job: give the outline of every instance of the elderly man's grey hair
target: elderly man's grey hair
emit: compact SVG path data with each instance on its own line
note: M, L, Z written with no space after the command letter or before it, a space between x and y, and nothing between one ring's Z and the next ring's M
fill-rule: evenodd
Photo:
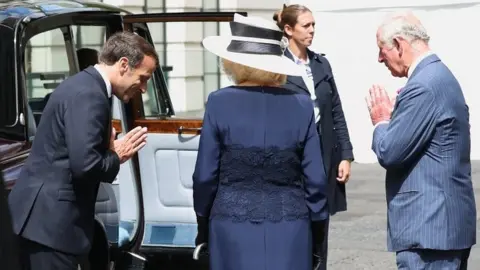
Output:
M420 21L411 11L406 11L408 12L395 13L389 16L379 28L380 41L384 44L389 48L391 48L394 46L393 42L395 38L400 38L405 40L415 48L415 43L420 41L428 44L430 37L427 33L425 28Z

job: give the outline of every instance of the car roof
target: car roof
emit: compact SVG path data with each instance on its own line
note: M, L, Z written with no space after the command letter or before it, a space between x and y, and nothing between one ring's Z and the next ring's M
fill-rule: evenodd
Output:
M131 14L131 12L112 5L98 2L77 0L38 0L16 1L0 0L0 24L2 24L6 21L11 25L12 21L18 21L28 16L38 18L62 13L88 11L100 11L113 12L127 14Z

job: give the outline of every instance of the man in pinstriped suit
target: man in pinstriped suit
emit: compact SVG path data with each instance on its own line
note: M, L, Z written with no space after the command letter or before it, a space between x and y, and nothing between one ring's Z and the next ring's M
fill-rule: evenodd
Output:
M379 48L378 61L385 64L395 77L409 77L405 86L398 94L394 106L383 87L372 86L367 102L374 128L372 148L376 155L380 164L387 170L386 179L386 191L388 210L388 249L395 252L398 269L466 269L471 247L476 243L476 209L471 177L469 113L461 88L455 77L437 55L430 51L428 43L430 38L419 20L411 12L392 16L381 25L377 32L377 44Z

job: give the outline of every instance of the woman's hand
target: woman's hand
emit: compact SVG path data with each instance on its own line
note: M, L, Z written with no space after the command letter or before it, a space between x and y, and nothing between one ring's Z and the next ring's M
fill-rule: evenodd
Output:
M344 160L340 162L338 169L337 181L341 182L342 183L347 183L349 179L351 171L351 165L349 160Z
M207 217L202 217L197 215L197 235L195 241L195 245L197 246L204 243L208 243L209 233L209 226L208 221L209 221Z

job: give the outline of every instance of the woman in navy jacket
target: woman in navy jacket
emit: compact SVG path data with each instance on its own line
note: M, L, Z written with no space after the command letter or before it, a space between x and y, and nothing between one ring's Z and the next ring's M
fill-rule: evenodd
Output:
M283 34L272 21L237 15L230 25L233 36L207 37L203 42L204 47L221 58L225 72L231 77L235 85L220 89L210 94L207 101L195 170L193 176L193 197L198 226L196 244L208 243L211 270L312 270L312 245L322 242L324 222L328 217L328 209L326 197L326 176L324 171L319 139L314 120L313 105L309 97L282 87L286 80L286 75L300 75L305 72L284 56L281 41Z
M328 180L328 201L330 214L333 215L340 211L345 211L347 207L345 185L350 176L350 164L354 158L348 130L341 103L330 64L323 54L318 54L308 49L312 42L315 30L315 21L311 12L307 7L300 5L285 6L282 10L274 14L273 19L284 32L285 37L288 41L288 46L284 54L300 67L306 70L306 76L288 76L285 87L310 96L314 103L317 128L322 140L321 146L323 155L323 162ZM328 222L327 222L322 253L323 261L322 269L326 269L326 262L328 246Z

